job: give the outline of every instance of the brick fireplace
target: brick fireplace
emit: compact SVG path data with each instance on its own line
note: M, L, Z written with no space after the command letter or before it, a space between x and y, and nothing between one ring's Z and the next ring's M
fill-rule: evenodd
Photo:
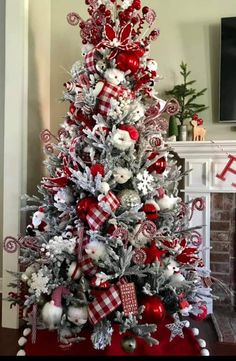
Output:
M235 245L236 237L236 193L211 193L211 212L210 235L210 243L211 247L210 256L210 266L213 276L225 283L230 289L235 290L235 276L236 272L235 255L236 249ZM220 294L220 300L216 301L217 305L228 307L231 303L235 307L235 298L232 296L227 298L225 293L218 290L217 293Z
M232 173L227 173L226 180L222 181L216 177L216 173L221 173L228 161L228 154L236 155L236 141L200 141L174 142L168 143L181 162L185 171L191 170L184 180L184 182L181 186L181 191L185 200L193 199L199 197L204 197L206 207L203 212L196 211L192 220L190 226L203 226L200 232L203 238L202 251L202 256L205 264L212 272L212 276L220 280L232 288L235 289L235 276L236 272L235 255L236 211L236 187L231 186L233 182L236 183L236 175ZM229 307L230 304L235 304L235 300L227 296L218 286L216 294L221 296L221 301L214 301L214 307L210 299L208 302L208 312L213 314L213 308L219 304ZM233 167L236 170L236 161Z

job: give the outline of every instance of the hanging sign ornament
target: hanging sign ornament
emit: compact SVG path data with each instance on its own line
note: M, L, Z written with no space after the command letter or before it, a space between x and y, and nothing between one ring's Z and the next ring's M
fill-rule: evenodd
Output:
M228 159L229 159L225 167L219 175L219 173L215 176L218 178L223 181L226 181L226 175L228 172L232 173L236 175L236 169L233 168L232 165L235 161L236 163L236 156L234 156L230 154L228 154ZM234 187L236 187L236 183L234 183L230 184Z

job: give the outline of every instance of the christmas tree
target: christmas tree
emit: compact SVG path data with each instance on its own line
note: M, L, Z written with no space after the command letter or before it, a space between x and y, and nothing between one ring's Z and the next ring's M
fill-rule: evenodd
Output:
M76 13L68 14L69 24L79 25L83 44L83 61L76 62L71 68L71 78L65 83L64 100L68 102L68 111L54 144L50 131L46 130L40 135L45 144L47 176L43 177L38 189L39 196L25 197L29 204L25 209L33 211L31 223L27 227L25 235L18 240L20 247L20 272L14 275L17 281L11 284L20 288L20 293L10 294L9 301L20 304L24 318L32 329L32 340L37 343L36 329L47 329L58 334L58 344L68 347L77 342L84 352L84 338L90 341L95 351L106 350L107 354L137 353L139 342L142 342L142 354L160 354L163 334L167 343L180 342L185 336L190 323L183 317L191 316L201 320L207 315L204 297L209 292L203 283L208 274L200 255L201 237L195 228L189 228L188 224L194 210L203 208L203 201L199 198L186 203L178 196L178 183L184 175L164 139L169 124L163 115L171 116L179 111L178 103L173 99L166 102L159 98L155 86L159 79L157 62L149 57L150 45L159 35L159 30L154 27L156 12L146 6L142 8L140 0L87 0L89 19L85 21Z

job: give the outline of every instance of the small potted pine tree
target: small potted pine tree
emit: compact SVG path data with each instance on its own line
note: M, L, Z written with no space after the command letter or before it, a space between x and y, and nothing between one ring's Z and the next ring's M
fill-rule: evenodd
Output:
M194 114L197 114L209 108L203 104L196 103L196 100L200 97L206 92L207 88L201 89L203 90L198 91L191 86L197 81L195 80L189 80L189 75L190 77L191 72L188 68L187 64L181 61L180 68L180 73L183 78L183 84L175 85L170 91L166 91L166 95L173 97L179 102L180 108L179 112L175 115L175 119L171 118L170 121L171 128L168 135L170 136L174 134L171 134L173 128L173 124L176 119L179 120L178 133L178 140L183 140L181 141L187 140L187 127L186 120L192 118Z

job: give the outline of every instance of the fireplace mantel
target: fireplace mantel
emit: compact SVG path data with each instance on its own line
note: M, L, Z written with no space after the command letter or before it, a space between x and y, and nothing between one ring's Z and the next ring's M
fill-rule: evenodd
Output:
M203 197L205 201L205 210L202 212L196 210L189 226L204 226L198 231L201 233L203 241L202 246L202 256L205 263L206 267L210 269L210 226L211 204L210 200L211 196L211 193L236 193L236 187L231 186L233 182L236 183L236 175L231 172L227 172L225 182L216 177L216 175L221 173L225 167L228 161L228 154L236 155L236 140L224 140L220 141L189 141L169 142L168 144L172 151L177 154L179 158L183 160L184 164L184 170L187 171L191 170L185 178L182 191L185 199L187 201L194 198ZM208 312L212 314L212 302L209 301L208 306ZM232 167L236 170L236 161Z

